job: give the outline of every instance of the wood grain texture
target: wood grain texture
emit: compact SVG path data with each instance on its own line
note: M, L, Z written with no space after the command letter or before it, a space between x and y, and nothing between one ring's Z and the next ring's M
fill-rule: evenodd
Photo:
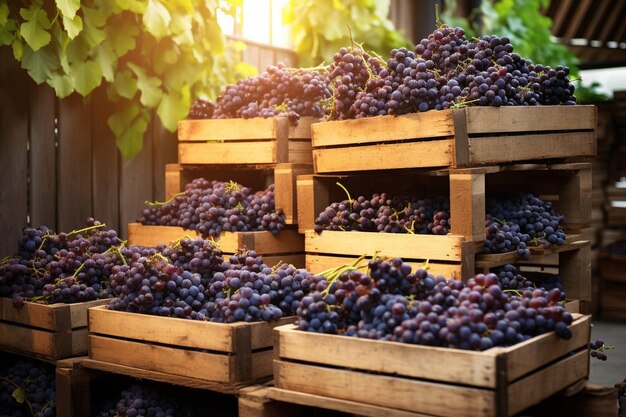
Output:
M235 144L226 142L224 143L179 143L179 151L178 162L182 164L271 164L278 163L277 156L276 141L263 141L261 142L242 142Z
M275 202L276 207L284 210L286 224L296 224L298 220L297 217L297 187L296 182L297 176L312 173L313 169L312 165L279 164L274 168Z
M0 334L4 336L0 340L0 348L17 351L27 355L33 354L42 356L50 360L54 360L75 355L84 354L85 352L77 352L73 351L71 331L55 332L25 327L5 322L0 322Z
M276 120L273 118L254 118L252 119L221 119L199 120L181 120L178 124L178 137L179 141L216 141L220 140L239 141L264 140L275 139L276 135Z
M165 169L165 195L163 201L167 201L173 198L173 196L180 193L184 186L181 182L181 166L175 162L171 164L166 164ZM154 179L158 181L158 176Z

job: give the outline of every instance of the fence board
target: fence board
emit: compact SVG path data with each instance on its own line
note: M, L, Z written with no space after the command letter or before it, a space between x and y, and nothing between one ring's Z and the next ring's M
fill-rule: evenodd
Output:
M0 258L15 253L16 249L16 241L20 235L22 227L26 226L28 209L28 184L27 180L28 158L27 150L28 128L27 85L27 76L13 57L11 49L3 46L0 50L0 217Z
M58 139L59 143L58 152L58 229L64 231L69 231L84 227L86 218L93 215L92 200L92 146L91 135L92 131L91 108L91 103L84 104L81 96L75 93L59 102Z
M93 205L94 217L104 223L110 228L120 230L119 211L119 188L120 184L119 175L120 159L113 134L107 124L107 120L113 109L113 105L107 100L105 87L101 87L94 91L92 99L92 136L93 158L92 172L93 178Z
M45 84L36 85L33 81L29 81L29 105L30 145L30 223L36 226L45 225L53 229L57 228L57 183L55 119L56 99L54 90Z

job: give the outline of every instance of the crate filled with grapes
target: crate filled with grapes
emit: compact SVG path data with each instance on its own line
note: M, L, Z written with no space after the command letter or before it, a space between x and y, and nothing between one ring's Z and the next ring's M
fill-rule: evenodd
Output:
M160 243L168 244L186 237L201 237L210 240L219 246L224 253L233 254L242 249L253 250L264 257L265 262L272 265L282 261L299 266L304 266L303 247L303 238L294 227L286 225L286 214L277 204L276 189L273 183L257 192L251 188L231 180L227 182L197 178L185 186L184 192L175 195L169 201L157 203L147 203L151 206L144 209L137 223L129 223L128 228L128 239L130 244L154 246Z
M167 164L165 185L166 195L166 201L185 191L185 186L197 178L208 178L225 182L233 181L257 189L266 189L273 185L273 196L276 207L282 209L285 219L285 224L289 225L296 224L297 220L296 195L296 179L298 175L312 174L313 169L311 164L286 164L263 165L248 166L250 165L232 166Z
M44 226L24 229L15 254L2 259L0 266L0 349L18 352L22 354L49 360L82 355L87 352L87 308L106 304L112 296L108 283L110 272L114 265L124 263L120 249L124 244L115 230L108 230L105 225L93 219L88 219L86 228L69 232L56 232Z
M221 385L232 387L270 377L273 344L272 329L278 325L293 322L296 310L305 295L325 282L325 277L315 275L286 263L268 264L253 251L242 251L229 257L208 239L184 239L169 247L160 245L155 248L129 247L132 254L125 265L114 268L111 272L111 287L115 296L107 306L89 309L89 356L91 360L123 371L128 369L137 374L145 373L192 383L200 381L206 386L210 383L217 388Z
M462 281L432 275L423 269L415 270L401 259L378 259L370 261L365 269L357 265L345 265L334 279L329 279L327 287L304 297L297 312L296 324L278 327L275 331L277 358L274 363L274 381L277 392L294 398L307 396L371 408L388 414L405 412L444 417L513 416L557 392L589 378L589 358L590 316L569 313L562 304L560 289L525 288L518 291L505 290L497 274L479 274Z

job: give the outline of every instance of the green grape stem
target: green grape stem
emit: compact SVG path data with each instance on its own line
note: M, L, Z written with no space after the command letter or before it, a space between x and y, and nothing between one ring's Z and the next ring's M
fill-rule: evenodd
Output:
M182 192L174 195L169 199L163 202L157 201L151 202L147 200L143 203L151 207L158 207L169 203L175 200L176 198L185 194L186 193Z

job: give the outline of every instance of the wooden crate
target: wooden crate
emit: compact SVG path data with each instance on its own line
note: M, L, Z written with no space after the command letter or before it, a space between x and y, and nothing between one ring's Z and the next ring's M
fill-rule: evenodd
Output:
M579 417L618 417L618 391L617 387L609 387L587 383L580 392L573 393L572 395L558 395L547 399L531 409L523 413L523 417L551 417L556 416Z
M434 111L396 116L384 116L314 124L312 128L313 158L316 173L348 172L376 169L392 169L438 167L473 167L483 165L528 161L585 157L589 158L596 154L596 106L538 106L534 107L474 107L452 110Z
M105 307L89 309L89 356L92 360L130 368L169 375L173 377L184 377L226 384L248 383L271 376L273 351L272 331L274 327L295 321L291 316L275 322L235 323L219 323L188 320L109 310Z
M626 321L626 283L622 283L607 281L601 276L600 291L600 314L603 319L611 320Z
M395 410L444 417L512 416L589 375L589 358L590 316L578 316L572 326L573 337L568 341L560 339L552 332L510 347L494 348L481 352L412 345L399 343L303 332L292 325L276 328L276 342L277 358L274 362L274 384L279 389L388 408L389 412L378 414L391 415Z
M167 164L165 184L166 200L185 190L185 185L200 177L210 180L228 181L232 180L258 191L266 188L274 183L274 195L276 208L281 208L285 212L285 223L291 225L297 223L296 192L296 179L298 175L312 174L313 169L311 164L295 164L286 163L282 164L251 166L195 165Z
M50 361L86 354L88 333L87 328L87 308L107 304L110 300L97 300L88 302L69 304L53 304L49 305L30 302L26 302L22 308L15 308L10 298L0 298L0 349L16 352L25 355Z
M219 247L225 255L232 254L245 247L250 250L255 250L257 254L262 256L266 264L272 266L282 261L298 267L304 267L304 238L294 229L285 229L277 236L268 231L248 232L223 232L216 241ZM128 223L128 243L145 246L155 246L160 243L168 244L185 237L196 238L202 236L194 230L187 230L180 227L166 226L150 226L137 223Z
M312 118L301 118L297 126L291 126L287 118L274 118L187 120L180 121L178 125L178 163L183 164L271 164L284 163L307 164L312 164L311 125L319 121Z

